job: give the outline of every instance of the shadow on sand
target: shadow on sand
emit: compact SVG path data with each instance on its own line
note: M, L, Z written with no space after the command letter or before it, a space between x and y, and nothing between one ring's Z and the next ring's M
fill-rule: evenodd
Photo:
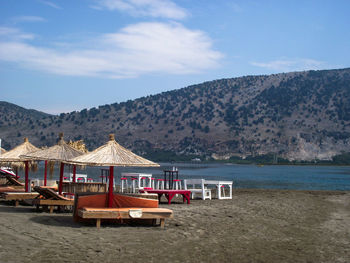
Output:
M19 206L15 207L11 202L1 202L0 205L0 212L3 213L30 213L35 212L35 209L31 206Z
M41 215L34 216L30 218L30 220L36 223L49 226L63 227L80 228L84 226L80 223L74 222L72 214L39 214Z

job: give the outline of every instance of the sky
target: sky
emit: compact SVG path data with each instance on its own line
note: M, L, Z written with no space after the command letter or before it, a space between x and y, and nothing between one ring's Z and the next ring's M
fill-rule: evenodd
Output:
M350 0L248 0L236 1L214 0L35 0L1 0L0 5L0 101L6 101L20 106L53 114L75 111L138 98L217 79L295 71L344 68L350 67Z

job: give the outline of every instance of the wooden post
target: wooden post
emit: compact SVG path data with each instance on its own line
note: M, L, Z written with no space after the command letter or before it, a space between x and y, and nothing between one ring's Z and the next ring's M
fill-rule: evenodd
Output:
M165 220L166 219L162 218L160 220L160 227L163 228L164 228L165 224Z
M113 172L114 172L113 168L115 167L111 166L110 167L109 181L109 185L108 202L108 207L110 207L111 208L113 204L113 198L114 176Z
M96 227L99 229L101 225L101 220L99 217L96 221Z
M62 195L63 181L64 168L64 164L65 163L61 162L60 169L60 173L59 188L59 194Z
M47 168L48 162L49 161L45 160L45 164L44 177L44 186L47 186Z
M25 161L25 191L28 192L29 192L29 166L28 161Z
M73 181L75 184L76 180L76 165L73 165Z

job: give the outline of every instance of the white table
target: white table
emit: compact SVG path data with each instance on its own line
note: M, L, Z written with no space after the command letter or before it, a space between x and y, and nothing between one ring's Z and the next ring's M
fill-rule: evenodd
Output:
M217 193L218 199L232 199L232 186L233 182L231 181L227 181L209 180L204 180L204 184L207 185L216 185L217 189ZM220 190L222 185L228 185L230 190L229 192L229 196L227 197L223 197Z
M87 181L87 174L76 174L76 182L77 182L81 181L77 179L79 178L82 178L82 180L85 184ZM67 181L72 182L73 180L73 173L64 173L64 177L70 178L65 181Z
M131 178L136 178L137 180L137 189L144 189L144 187L148 187L151 188L152 174L136 173L122 173L121 176L123 178L130 178L131 181ZM147 178L146 185L144 186L141 185L141 180L143 177ZM135 188L134 190L136 190Z

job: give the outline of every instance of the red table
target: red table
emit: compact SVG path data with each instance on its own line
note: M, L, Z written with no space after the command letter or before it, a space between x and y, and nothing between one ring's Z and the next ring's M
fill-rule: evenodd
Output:
M170 204L173 197L177 194L181 194L183 197L183 202L187 201L187 204L190 204L190 201L191 191L187 190L158 190L152 189L154 190L147 189L143 190L140 190L140 192L154 193L158 194L158 198L160 203L161 196L164 194L168 201L168 204Z

